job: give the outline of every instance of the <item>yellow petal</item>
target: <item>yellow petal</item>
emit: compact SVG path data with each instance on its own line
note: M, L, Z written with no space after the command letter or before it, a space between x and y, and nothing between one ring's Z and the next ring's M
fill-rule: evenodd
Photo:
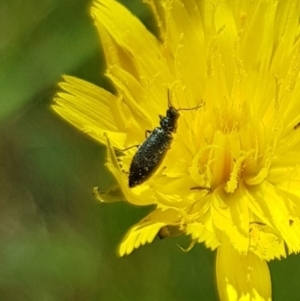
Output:
M200 243L204 242L207 248L211 248L209 249L214 250L221 245L217 238L214 232L208 231L205 226L204 224L198 222L194 222L189 224L188 224L186 228L186 234L191 235L192 240L197 242Z
M286 247L283 239L281 239L276 235L272 231L268 226L252 223L251 228L251 239L250 246L249 250L259 257L262 261L263 260L269 261L275 259L281 259L282 257L286 257Z
M190 16L184 4L181 1L175 0L173 1L165 1L167 36L167 44L174 56L176 71L176 81L180 82L183 86L189 85L192 89L184 92L187 99L186 105L190 107L197 105L197 102L191 102L198 99L198 103L199 103L203 94L204 86L200 83L204 83L205 72L198 72L198 70L204 70L206 62L205 55L206 50L204 47L204 32L201 27L200 19L196 20L195 17L199 16L195 11L194 16ZM195 6L193 10L197 10ZM196 56L198 60L194 60ZM189 68L185 68L188 64Z
M265 223L273 227L277 233L278 236L283 238L288 246L289 252L293 252L298 253L300 250L300 243L299 239L300 235L300 227L299 218L292 215L293 212L289 209L289 204L290 202L287 196L282 194L272 185L265 182L260 185L259 189L251 189L251 194L247 195L250 197L244 199L248 202L249 208ZM264 202L258 201L265 198ZM293 221L291 224L291 220Z
M249 221L248 210L243 203L243 199L239 199L240 195L236 196L237 195L228 197L221 191L217 191L214 195L211 200L212 204L211 210L212 218L214 224L216 228L225 233L231 238L232 243L237 250L241 252L246 252L249 247ZM244 207L243 211L239 210Z
M106 141L105 132L109 136L114 146L123 149L126 136L118 127L118 119L113 109L112 109L117 97L107 91L92 84L74 77L64 76L64 81L60 83L60 87L65 91L61 92L58 92L54 100L56 104L52 105L52 109L62 117L79 129L101 143L105 143Z
M221 247L218 248L216 265L217 281L218 288L220 299L222 301L271 301L271 281L268 267L266 261L262 261L259 257L250 252L246 255L241 255L232 247L228 239L224 234Z
M140 21L118 2L110 0L99 0L94 2L91 12L95 20L101 39L103 39L105 55L108 63L108 72L113 65L118 65L128 72L135 76L137 80L141 82L143 86L147 88L147 97L145 105L147 107L153 106L153 103L161 104L161 100L166 98L166 89L172 80L171 74L165 59L162 55L162 49L160 44L156 38L150 33ZM165 104L168 104L166 99Z
M119 252L120 256L128 255L134 250L147 243L151 243L157 235L160 229L168 225L178 225L178 212L174 210L169 210L163 211L160 209L154 211L130 229L122 241L119 248Z

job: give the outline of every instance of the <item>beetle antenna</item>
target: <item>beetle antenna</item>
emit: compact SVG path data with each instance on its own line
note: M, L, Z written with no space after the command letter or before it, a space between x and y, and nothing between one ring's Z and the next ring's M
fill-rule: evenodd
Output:
M172 92L170 88L168 88L167 92L168 90L168 105L170 108L173 107L172 102Z
M169 87L168 90L168 106L169 108L173 108L177 111L181 111L186 110L186 111L190 110L194 110L199 108L202 107L202 104L199 105L195 107L189 108L180 108L178 109L174 108L173 104L172 103L172 91Z
M202 107L202 104L199 105L195 107L189 108L181 108L177 109L177 111L181 111L184 110L188 111L189 110L194 110L199 108Z

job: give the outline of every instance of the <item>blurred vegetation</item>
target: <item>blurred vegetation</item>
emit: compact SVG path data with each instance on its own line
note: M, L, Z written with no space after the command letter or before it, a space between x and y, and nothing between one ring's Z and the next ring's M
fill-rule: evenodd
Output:
M114 181L104 168L105 149L58 118L49 108L62 74L74 75L99 85L107 85L102 75L105 70L100 41L89 13L90 1L82 0L1 0L0 5L0 93L1 97L0 182L1 203L0 220L0 300L30 301L91 300L129 301L202 300L218 300L215 285L215 254L198 245L188 254L182 252L176 245L188 246L189 241L184 238L159 240L136 251L128 257L120 258L116 255L117 246L128 229L152 209L134 207L123 202L111 204L100 204L92 197L92 188L100 183L108 186ZM298 300L299 258L294 256L285 261L271 263L275 300ZM155 27L151 22L152 18L147 7L138 0L122 2L153 31Z

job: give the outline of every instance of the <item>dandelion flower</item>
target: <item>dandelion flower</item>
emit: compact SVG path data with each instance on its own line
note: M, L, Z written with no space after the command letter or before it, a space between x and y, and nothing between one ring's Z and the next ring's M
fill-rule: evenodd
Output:
M123 7L113 0L96 0L91 11L103 44L107 66L106 74L117 91L113 94L84 81L68 76L60 83L61 91L57 94L53 108L62 117L101 143L107 145L107 167L113 173L126 200L133 204L141 206L154 204L156 209L128 231L119 248L120 255L130 254L136 248L152 241L158 235L169 235L172 228L190 237L193 243L203 243L212 250L217 249L216 270L218 288L221 301L242 300L271 300L271 282L267 262L274 259L279 259L300 251L300 102L300 84L299 80L300 58L299 22L300 0L256 0L252 1L230 0L147 0L157 22L159 33L157 38L145 28L142 23ZM133 188L128 187L128 171L136 148L130 146L139 145L145 141L145 132L159 126L159 115L165 115L168 108L167 90L172 93L172 104L176 109L201 106L196 110L180 111L176 132L163 160L147 180ZM111 192L97 196L102 200L110 196Z

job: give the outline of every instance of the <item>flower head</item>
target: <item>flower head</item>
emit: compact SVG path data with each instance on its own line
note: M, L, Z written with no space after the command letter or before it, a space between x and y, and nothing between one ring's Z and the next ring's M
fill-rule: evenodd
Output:
M300 251L300 172L299 168L300 158L300 86L299 77L300 63L299 16L300 2L296 0L242 1L148 0L158 24L160 34L158 38L153 35L121 5L111 0L96 0L91 10L103 44L107 65L106 74L116 89L115 94L78 79L66 76L60 85L63 91L58 93L54 110L64 118L100 142L107 145L107 166L114 175L126 200L133 204L142 206L152 204L156 205L156 210L130 229L120 246L120 255L128 254L141 245L152 241L159 234L166 237L174 227L178 232L191 236L193 242L204 242L207 247L217 250L217 281L221 300L271 300L271 285L267 261ZM180 114L176 124L176 130L170 132L170 143L148 177L130 189L128 183L128 174L133 156L138 150L131 146L143 144L149 137L145 139L145 131L163 127L159 115L165 116L170 104L167 95L168 89L172 96L171 104ZM103 199L112 193L97 196ZM194 108L200 108L178 111L182 108Z

